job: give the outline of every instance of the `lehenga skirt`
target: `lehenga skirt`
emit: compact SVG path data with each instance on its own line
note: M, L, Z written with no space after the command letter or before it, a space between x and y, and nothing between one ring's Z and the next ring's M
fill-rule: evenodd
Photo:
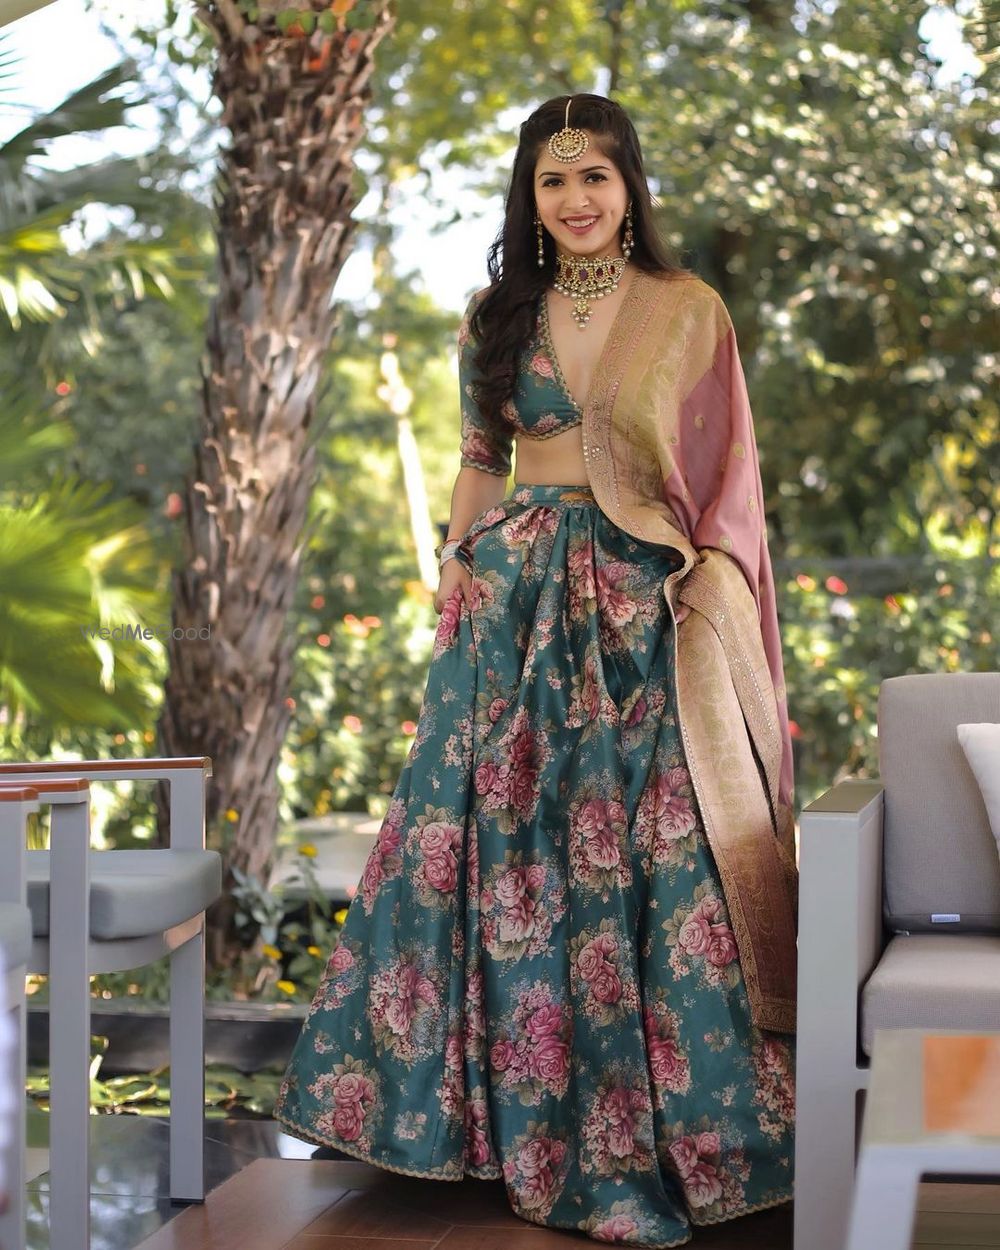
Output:
M676 1246L691 1239L691 1226L724 1221L792 1198L794 1059L792 1039L754 1027L722 890L685 762L676 711L674 626L662 585L680 558L674 549L633 539L605 517L588 487L521 485L469 527L464 559L473 576L469 606L457 587L441 613L414 742L282 1083L274 1117L294 1135L400 1173L438 1179L502 1178L512 1211L530 1222L639 1246Z

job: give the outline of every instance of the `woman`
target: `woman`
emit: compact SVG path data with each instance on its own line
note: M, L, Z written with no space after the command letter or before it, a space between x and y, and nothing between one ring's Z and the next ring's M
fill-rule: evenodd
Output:
M794 864L791 854L791 757L774 598L752 424L729 315L714 290L669 260L656 235L636 132L621 107L599 96L579 95L545 103L522 125L501 232L489 255L490 286L472 298L459 334L462 450L436 603L441 616L416 739L288 1069L275 1117L293 1133L394 1171L442 1179L503 1178L512 1209L528 1221L640 1246L677 1246L691 1239L691 1229L790 1200L792 1186L794 974ZM517 482L505 493L516 438Z

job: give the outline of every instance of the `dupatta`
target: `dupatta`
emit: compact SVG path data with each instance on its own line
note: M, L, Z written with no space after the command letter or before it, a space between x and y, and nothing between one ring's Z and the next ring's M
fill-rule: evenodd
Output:
M598 362L583 410L583 441L589 479L599 506L617 525L637 538L673 546L684 564L664 580L664 593L676 623L678 716L688 767L722 883L755 1025L791 1033L795 1027L796 955L796 886L792 802L793 770L779 631L753 422L732 322L719 294L698 278L672 278L639 272L627 291Z

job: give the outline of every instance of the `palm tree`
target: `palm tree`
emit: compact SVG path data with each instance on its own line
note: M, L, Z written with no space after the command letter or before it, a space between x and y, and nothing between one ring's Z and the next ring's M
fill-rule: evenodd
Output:
M171 161L170 178L176 179L181 162L163 153L140 158L111 158L56 171L41 163L54 139L97 132L127 123L128 110L143 101L134 92L129 100L119 91L133 80L136 66L127 59L73 93L52 110L38 115L0 146L0 325L18 333L18 354L23 362L47 365L57 349L65 355L75 334L94 342L101 304L153 294L165 298L173 295L177 283L197 276L200 262L182 211L166 212L182 193L164 188L159 173L160 162ZM87 247L70 249L66 231L83 209L95 204L131 209L145 224L160 218L165 223L158 236L111 231ZM0 77L8 77L12 60L0 36Z
M157 560L138 507L127 500L106 500L108 487L65 476L49 479L41 492L24 485L44 478L53 453L64 449L72 439L68 427L40 419L27 387L5 367L0 372L4 402L0 410L0 655L0 703L5 720L17 724L27 718L59 724L125 730L146 724L157 666L155 641L136 639L132 645L116 645L99 630L127 622L159 621L163 594L156 586Z
M71 250L65 231L83 207L96 203L161 213L167 196L146 183L154 163L118 158L55 171L40 162L56 138L102 130L123 124L132 103L116 93L132 79L134 67L127 60L80 89L52 110L35 115L0 147L0 391L0 581L0 716L16 724L30 718L63 725L128 729L145 723L156 694L157 642L147 638L123 647L100 635L100 628L134 621L158 622L163 608L156 557L139 508L129 500L107 500L110 487L52 471L52 464L73 442L71 427L51 418L38 376L56 351L70 356L74 334L94 343L103 306L152 291L169 296L188 259L197 260L196 245L169 228L156 238L111 230L93 246ZM9 78L13 59L0 36L0 78Z
M362 134L375 48L391 28L388 0L300 0L295 8L278 0L199 0L198 11L215 39L214 87L231 140L222 153L217 209L218 291L209 315L203 374L201 428L185 493L185 554L173 580L173 625L184 630L210 625L211 637L204 642L172 641L160 733L165 754L212 756L214 779L207 819L213 828L222 812L237 814L225 847L228 868L262 878L271 856L278 816L277 762L290 717L287 701L295 641L287 633L314 473L313 422L319 381L334 326L333 287L352 246L355 193L353 157ZM226 897L209 916L210 957L218 967L235 957L234 904ZM160 795L159 824L164 832L164 795Z

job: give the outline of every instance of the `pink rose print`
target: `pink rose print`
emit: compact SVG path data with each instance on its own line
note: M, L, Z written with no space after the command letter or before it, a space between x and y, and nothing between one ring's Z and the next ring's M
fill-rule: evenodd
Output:
M652 1121L646 1077L609 1075L601 1083L600 1091L590 1105L581 1127L584 1149L580 1161L581 1171L606 1176L614 1176L632 1169L646 1171L653 1167L655 1160L651 1133Z
M554 368L550 359L541 353L537 353L532 357L530 367L537 374L542 377L550 379L554 377Z
M360 1137L363 1125L363 1114L360 1107L356 1104L350 1104L345 1106L337 1106L334 1112L333 1121L334 1128L337 1134L346 1141L353 1141Z
M706 916L697 909L688 918L681 927L678 936L678 944L687 954L704 955L709 951L712 939L712 925Z
M566 1043L555 1036L544 1036L536 1042L529 1054L529 1075L538 1077L547 1087L563 1085L569 1072L570 1060L570 1051Z
M470 1098L465 1103L465 1151L467 1160L473 1167L483 1167L490 1161L492 1152L488 1132L488 1114L485 1098Z
M698 1152L695 1142L691 1137L685 1136L671 1143L669 1149L682 1179L686 1179L690 1175L698 1160Z
M663 780L668 792L676 794L684 787L689 784L690 778L688 771L685 767L676 766L672 768L664 775Z
M587 982L592 982L604 967L606 962L602 951L597 948L592 940L582 948L579 955L577 967L582 979Z
M490 762L482 762L475 769L475 786L478 794L492 796L499 790L500 776L499 771L496 765Z
M456 640L459 630L463 600L460 588L456 587L452 594L447 598L443 606L435 634L433 653L435 659L451 646Z
M677 1043L672 1039L661 1039L657 1038L649 1043L649 1052L650 1069L655 1081L669 1087L675 1083L682 1068L686 1069L687 1065L678 1052Z
M537 1041L547 1036L559 1034L563 1024L563 1010L555 1004L551 1003L536 1009L528 1018L526 1025L526 1032L532 1040Z
M499 1072L503 1072L508 1068L514 1057L515 1051L514 1045L509 1041L499 1041L492 1046L490 1053L490 1063L493 1069Z
M494 594L492 586L482 579L474 576L469 592L469 612L477 612L481 610L484 604L491 604L494 600ZM488 517L483 517L480 523L489 524Z
M534 915L535 905L531 897L525 897L509 908L505 908L499 920L498 933L501 942L514 943L523 941L530 937L534 929Z
M419 845L425 856L435 856L450 851L457 837L461 832L460 827L437 821L426 823L420 830L419 839Z
M504 872L498 879L494 887L494 894L504 908L517 905L523 898L527 891L527 882L525 868L519 867Z
M737 959L737 947L735 937L732 931L727 925L712 925L711 939L707 953L707 957L710 963L717 967L723 967Z
M429 822L420 829L419 846L424 855L423 873L426 880L431 887L440 892L452 892L456 886L458 861L453 849L461 845L462 831L460 826L441 822Z
M592 993L599 1003L613 1004L618 1002L622 995L622 983L617 973L607 965L592 980L590 987Z
M427 860L424 865L424 875L429 885L438 891L444 893L450 892L455 889L457 881L457 862L454 855L449 852L442 856Z
M550 1158L550 1141L546 1138L540 1138L529 1142L520 1149L517 1156L518 1167L525 1176L530 1178L539 1175L549 1162Z
M631 1124L623 1121L612 1126L609 1130L607 1140L609 1149L612 1155L622 1159L626 1158L633 1154L635 1149L635 1142Z
M377 845L380 854L384 858L397 853L400 849L401 843L401 835L399 827L388 823L388 815L379 832Z
M587 542L571 550L568 555L567 565L571 581L571 588L581 599L594 600L597 595L594 571L594 552L592 543Z
M694 1167L685 1182L685 1193L692 1206L697 1208L709 1206L722 1197L722 1185L716 1169L712 1164L702 1161Z
M718 1132L700 1132L694 1139L695 1145L698 1155L704 1158L719 1155L721 1148L720 1138Z
M341 1065L336 1065L340 1069L337 1073L320 1076L310 1088L310 1094L326 1103L332 1094L332 1107L318 1118L317 1124L322 1132L331 1132L346 1141L357 1141L362 1135L365 1118L376 1100L376 1088L373 1081L358 1071L344 1071Z
M598 608L604 621L616 629L621 629L635 618L638 608L636 601L622 588L627 576L628 566L623 562L617 561L598 567L596 576Z
M686 1093L690 1087L690 1067L677 1039L680 1017L660 1003L659 1014L648 1006L644 1009L644 1027L650 1071L654 1084L663 1089L657 1091L657 1104L663 1106L662 1090L677 1093Z
M598 717L600 710L600 686L596 659L591 654L584 659L583 670L583 678L580 690L579 704L587 721L593 721Z
M375 847L365 864L361 881L363 899L366 904L365 910L370 914L372 903L384 878L381 855Z
M645 698L640 695L635 701L625 721L625 725L630 728L642 722L647 710L648 704ZM615 1217L629 1223L635 1223L626 1217Z
M354 958L349 948L339 943L332 952L329 963L331 970L339 974L352 966L354 962Z
M334 1100L337 1105L344 1105L361 1102L365 1097L370 1098L374 1092L370 1080L354 1073L346 1073L338 1079L334 1092Z
M721 1148L719 1133L707 1131L692 1135L686 1135L669 1144L669 1150L683 1182L685 1193L691 1205L697 1208L710 1206L722 1197L723 1189L717 1163Z
M622 1241L638 1231L638 1223L630 1217L622 1215L617 1215L599 1223L591 1230L591 1234L594 1238L611 1242Z
M502 698L496 698L491 701L488 711L489 720L494 724L499 720L501 715L508 705L508 701Z
M551 1209L565 1182L565 1143L549 1137L547 1124L528 1123L528 1135L514 1139L515 1152L507 1157L503 1165L503 1174L508 1185L515 1210L530 1211L533 1217L545 1215Z

